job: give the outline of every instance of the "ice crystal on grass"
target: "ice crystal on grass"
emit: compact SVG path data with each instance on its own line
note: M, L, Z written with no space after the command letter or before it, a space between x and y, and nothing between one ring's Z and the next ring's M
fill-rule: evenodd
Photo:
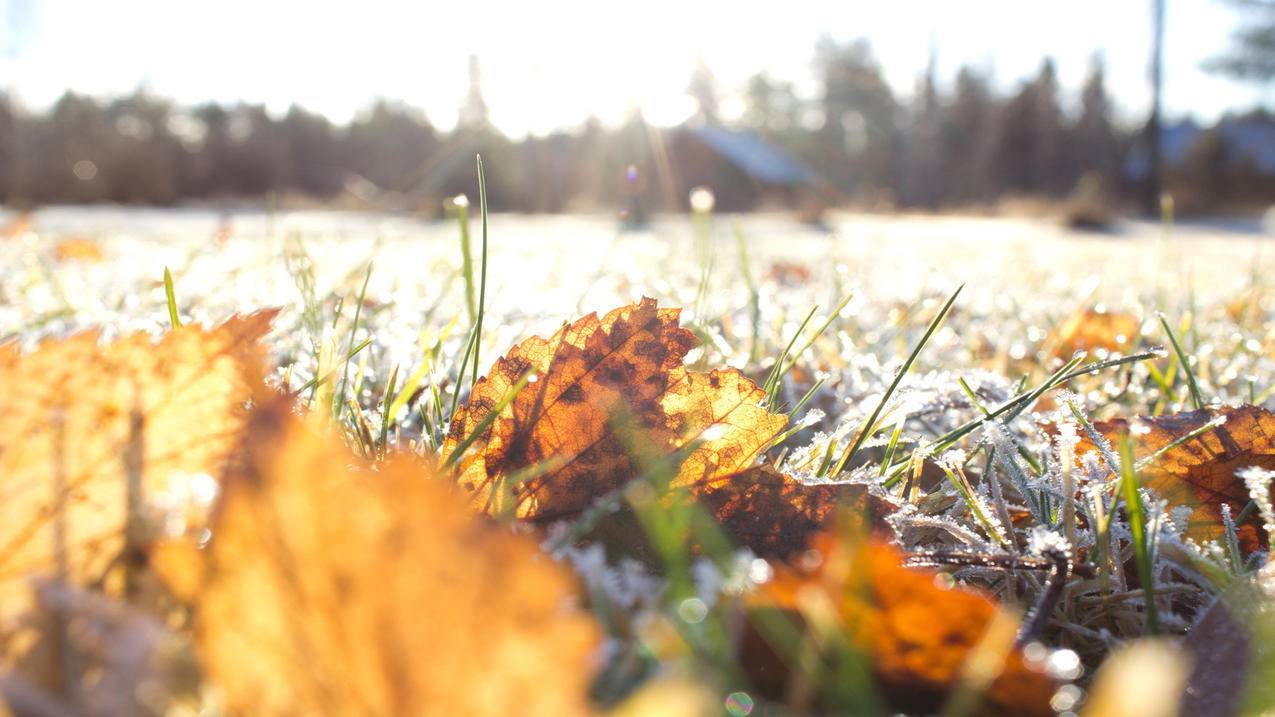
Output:
M1072 546L1062 534L1043 526L1035 526L1029 531L1027 543L1029 553L1039 555L1056 554L1070 556L1072 552Z
M1267 470L1257 467L1250 467L1238 471L1239 477L1244 481L1252 499L1256 505L1262 518L1264 528L1268 535L1275 535L1275 507L1272 506L1271 491L1272 482L1275 478L1275 471Z

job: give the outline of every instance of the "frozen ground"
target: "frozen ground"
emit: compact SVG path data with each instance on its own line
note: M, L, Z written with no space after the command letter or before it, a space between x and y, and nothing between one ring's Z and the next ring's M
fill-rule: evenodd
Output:
M1132 353L1168 345L1158 311L1177 332L1207 401L1275 405L1275 299L1270 290L1271 249L1260 222L1161 225L1130 221L1108 234L1076 233L1036 219L842 215L820 230L771 216L714 217L706 260L687 217L664 218L645 231L621 233L610 217L493 217L490 223L489 285L482 346L483 367L515 343L590 311L605 311L647 295L684 309L683 320L707 345L687 358L708 366L735 365L762 376L815 305L814 327L848 293L854 297L782 383L781 406L787 412L809 389L811 400L795 419L808 426L781 445L785 470L808 477L823 456L840 455L875 406L885 406L880 425L897 426L900 450L924 452L935 439L1042 381L1071 355L1057 327L1091 309L1118 315L1135 330L1114 351ZM40 211L30 228L0 241L0 337L28 342L97 325L108 335L133 329L160 333L169 323L162 278L166 266L174 276L178 306L187 319L213 323L233 313L271 306L283 308L269 342L282 381L295 388L365 339L351 386L370 425L378 425L390 375L416 375L448 405L468 326L458 229L453 222L428 223L397 216L326 212L235 215L229 222L213 212L67 208ZM1077 378L1023 414L963 439L960 446L971 454L987 441L1014 441L1047 468L1028 489L1061 495L1051 440L1040 425L1073 421L1063 403L1094 418L1173 412L1187 407L1186 385L1167 352ZM932 506L897 518L908 549L985 547L973 519L940 489ZM431 422L421 400L415 413L387 420L399 445L437 445L447 424L441 408ZM942 302L961 284L967 287L888 404L882 395ZM1077 612L1063 626L1082 655L1105 651L1107 637L1091 628L1107 619ZM1133 593L1125 591L1127 637L1142 630ZM881 452L850 472L876 481ZM1160 545L1182 545L1170 522L1160 521ZM1174 630L1185 629L1190 610L1162 618ZM357 327L352 320L370 264L371 271ZM971 477L993 468L990 459L966 465ZM1178 570L1156 549L1157 569ZM472 250L477 258L481 231L474 221ZM1224 562L1216 545L1198 555ZM943 459L964 464L966 453L952 452ZM1103 348L1087 360L1109 358Z
M957 349L986 356L1028 357L1054 325L1081 307L1099 304L1151 318L1158 309L1174 316L1205 313L1261 285L1274 258L1259 221L1176 225L1167 233L1155 222L1128 222L1105 234L1073 232L1042 220L945 216L889 216L836 214L823 230L775 216L713 217L713 260L707 290L696 310L702 272L687 217L662 218L645 231L622 233L608 216L533 217L502 215L491 217L486 362L518 339L592 310L603 311L646 294L687 309L687 318L714 324L725 338L717 346L726 361L743 363L736 340L746 329L749 301L736 231L743 237L766 328L782 335L814 305L829 307L848 291L855 297L845 312L845 342L888 359L905 348L888 342L890 325L924 323L929 306L963 283L968 285L931 358L939 365L987 363ZM296 362L297 376L305 376L304 279L312 274L312 293L332 317L342 299L348 321L369 261L373 264L365 316L374 341L371 360L374 369L415 362L422 331L441 329L464 311L458 235L454 222L425 222L401 216L319 211L222 215L212 211L97 208L55 208L39 211L29 232L0 241L0 337L30 339L96 325L112 331L161 329L168 324L161 279L165 265L173 270L180 309L193 320L213 322L231 313L267 306L285 307L274 340L280 364ZM101 248L102 260L57 259L56 246L68 239L87 239ZM479 252L480 227L473 221L474 254Z

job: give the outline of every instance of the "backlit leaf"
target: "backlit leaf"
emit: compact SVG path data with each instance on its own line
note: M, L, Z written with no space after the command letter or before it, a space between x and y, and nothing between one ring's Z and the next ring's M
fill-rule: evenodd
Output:
M665 455L696 443L674 482L675 487L746 470L783 428L787 418L767 412L761 404L765 394L741 373L731 368L704 373L687 370L682 359L696 343L691 332L678 326L679 309L658 309L650 298L612 311L600 319L594 313L564 327L547 340L535 337L518 344L477 383L468 404L455 413L444 448L444 456L456 449L525 374L538 377L505 408L459 461L460 479L478 508L495 513L511 512L524 518L555 518L577 514L595 498L626 483L639 473L631 454L635 448L649 455ZM563 463L559 469L516 485L506 483L513 475L551 459Z
M81 261L87 263L94 263L101 262L104 258L104 254L99 243L92 238L84 237L71 237L60 242L53 248L53 256L58 262L75 261Z
M981 714L1051 715L1049 702L1054 686L1048 677L1027 665L1021 653L1012 646L1017 621L990 598L968 588L942 586L934 572L903 567L900 553L883 542L844 539L827 532L819 537L817 552L806 556L794 567L779 570L776 579L765 587L760 603L792 611L806 630L825 633L812 644L827 644L829 629L866 659L879 690L893 710L932 714L951 699L955 689L975 687L983 707L973 712ZM786 672L762 661L761 666L771 674L752 674L759 683L788 689ZM759 664L744 654L746 670Z
M1056 329L1053 335L1054 355L1066 358L1079 351L1092 351L1100 349L1112 352L1118 351L1127 352L1137 338L1140 330L1140 323L1137 317L1128 313L1115 312L1096 308L1084 308L1073 314Z
M1225 421L1161 453L1138 471L1140 482L1168 500L1171 507L1183 505L1193 508L1188 523L1188 535L1199 540L1211 540L1223 536L1222 504L1229 505L1233 516L1237 516L1250 499L1249 491L1235 471L1252 466L1275 470L1275 415L1260 407L1243 406L1205 409L1162 416L1112 420L1096 423L1094 428L1114 443L1121 432L1129 430L1135 442L1137 459L1142 459L1204 427L1211 421ZM1248 552L1266 545L1268 537L1261 532L1259 514L1255 511L1237 528L1242 545ZM1078 446L1076 455L1095 448L1086 437Z
M234 454L246 421L244 406L260 382L263 352L257 341L268 331L275 311L234 318L211 330L190 325L169 333L158 343L139 333L102 346L96 333L86 333L61 341L48 340L26 355L11 346L0 348L0 392L5 408L0 413L0 505L4 505L4 520L0 522L0 617L23 605L29 597L27 579L37 574L53 577L73 587L96 587L117 595L127 591L129 571L142 557L125 554L126 530L132 530L138 546L152 531L187 527L166 525L165 520L184 521L183 506L171 505L172 513L157 514L152 510L166 498L191 498L192 491L206 498Z
M896 507L883 498L869 495L867 485L846 483L806 483L766 465L752 467L742 472L693 484L689 490L717 520L724 530L738 545L747 547L760 557L785 560L810 548L814 536L828 528L841 510L866 510L871 521L879 525Z
M396 457L372 470L334 440L322 440L280 405L255 412L242 473L231 475L214 521L205 586L197 592L196 642L210 681L221 688L230 711L246 715L567 715L584 713L597 631L592 621L572 608L573 581L527 537L510 534L466 509L466 499L450 482L411 458Z

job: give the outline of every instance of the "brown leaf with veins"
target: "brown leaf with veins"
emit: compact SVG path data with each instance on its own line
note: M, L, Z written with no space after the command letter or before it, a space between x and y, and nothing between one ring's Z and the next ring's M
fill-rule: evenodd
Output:
M1252 466L1275 470L1275 415L1260 407L1247 406L1211 408L1160 416L1136 418L1131 435L1135 442L1135 456L1141 460L1220 416L1225 422L1169 450L1138 471L1140 482L1168 501L1171 507L1183 505L1191 507L1187 535L1198 540L1213 540L1225 534L1220 507L1226 503L1236 518L1250 499L1249 491L1235 471ZM1247 552L1265 548L1269 537L1260 529L1261 517L1254 511L1238 528L1241 545ZM1116 447L1121 433L1130 430L1131 422L1125 418L1095 423L1095 428ZM1075 454L1096 450L1088 437L1082 437Z
M826 532L817 539L817 552L779 570L775 579L764 587L753 606L779 608L796 617L802 631L822 633L808 644L826 646L830 629L868 660L876 683L890 710L930 714L939 711L961 682L983 682L982 709L972 710L979 714L1053 715L1049 702L1055 687L1049 678L1026 664L1020 651L1012 647L1017 619L1007 613L992 599L970 588L940 588L933 571L903 567L901 554L889 544L857 537L853 530L844 536ZM778 693L791 689L789 668L777 659L757 633L745 637L744 667L756 683Z
M666 455L700 441L681 466L674 487L744 471L783 429L786 417L769 413L762 405L764 392L733 368L704 373L687 370L682 360L696 342L692 333L678 325L679 309L657 309L655 299L644 298L641 302L613 310L600 319L593 313L565 326L548 339L528 338L495 363L489 374L477 383L467 404L455 413L442 454L448 455L467 437L525 374L538 377L511 402L458 462L461 481L478 509L493 513L512 513L521 518L550 519L576 515L598 497L625 484L639 473L631 453L636 450L648 455ZM515 486L506 483L511 476L552 459L561 463L558 469Z
M259 387L263 368L260 338L269 330L274 310L233 318L212 330L188 325L167 333L157 344L144 334L134 334L101 346L98 333L85 333L63 340L46 340L29 354L12 347L0 347L0 389L5 410L0 413L0 502L5 512L0 525L0 620L29 604L28 578L37 574L54 577L71 586L100 588L113 595L130 591L125 578L143 557L125 554L127 526L140 533L166 517L149 512L156 498L188 495L193 482L215 490L215 482L235 453L246 419L244 405Z
M207 552L207 581L196 595L196 641L203 664L233 713L259 715L569 715L587 713L587 694L598 631L591 619L574 609L575 587L567 571L550 560L529 537L512 534L466 509L466 499L447 478L407 456L394 457L372 470L333 438L316 436L281 403L254 412L243 470L228 479Z
M809 549L817 534L829 528L842 510L864 510L872 526L883 526L885 517L898 508L885 498L869 495L867 485L846 483L805 483L768 465L752 467L742 472L690 485L690 492L716 519L723 529L738 545L747 547L760 557L785 561Z

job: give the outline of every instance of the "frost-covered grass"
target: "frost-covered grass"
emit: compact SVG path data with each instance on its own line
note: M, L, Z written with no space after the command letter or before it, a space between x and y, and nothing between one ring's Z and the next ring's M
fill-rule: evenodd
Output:
M1237 560L1227 544L1199 545L1183 537L1183 511L1144 491L1146 515L1123 518L1097 490L1122 463L1092 454L1077 462L1073 448L1095 420L1188 410L1196 402L1273 404L1275 389L1275 299L1270 282L1271 251L1261 233L1135 223L1115 235L1075 234L1040 222L946 217L835 217L830 231L797 226L775 217L666 218L645 231L622 233L610 217L491 218L484 262L472 231L470 252L461 251L456 223L424 224L401 218L318 213L237 218L217 239L219 219L211 214L54 209L36 216L33 231L0 243L0 336L30 342L96 325L112 332L165 330L170 323L163 268L171 269L180 321L215 322L231 313L275 305L285 308L269 341L279 381L339 418L365 454L394 445L424 452L438 449L449 416L472 379L476 352L478 374L514 343L590 311L601 312L648 295L684 310L683 319L705 343L687 359L707 366L734 365L768 386L774 408L792 413L797 429L770 453L786 471L810 481L854 480L902 506L890 521L908 551L1043 555L1062 537L1075 549L1119 555L1116 564L1137 563L1163 608L1150 625L1143 582L1118 569L1071 576L1044 624L1043 641L1093 659L1117 642L1152 631L1181 632L1231 575L1250 573L1257 562ZM600 552L548 542L580 572L614 638L614 680L632 680L616 666L643 615L661 610L661 579L632 561L608 566ZM1136 329L1116 351L1077 356L1059 350L1058 327L1077 312L1092 308L1134 316ZM703 560L690 569L701 609L766 579L767 565L741 552L732 571ZM971 565L955 574L1027 608L1045 588L1045 572ZM58 241L85 234L100 244L103 261L55 260ZM940 325L931 322L962 283L965 287Z

